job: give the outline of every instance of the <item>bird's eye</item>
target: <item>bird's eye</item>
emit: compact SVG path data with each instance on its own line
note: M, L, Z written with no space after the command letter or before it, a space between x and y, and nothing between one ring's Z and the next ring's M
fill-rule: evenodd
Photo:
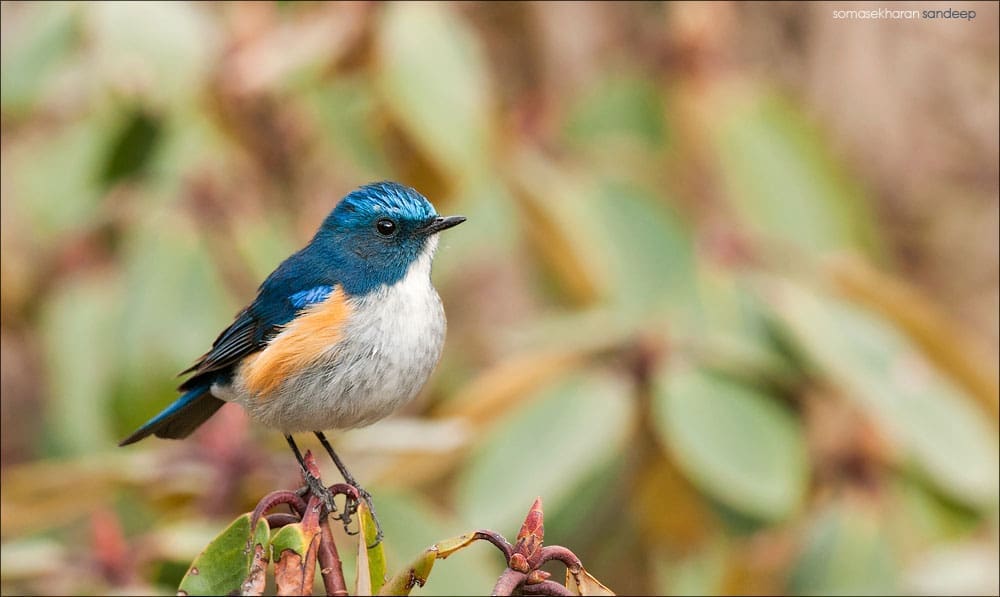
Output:
M396 232L397 227L395 222L386 218L382 218L377 221L375 226L378 233L381 235L386 237L391 236Z

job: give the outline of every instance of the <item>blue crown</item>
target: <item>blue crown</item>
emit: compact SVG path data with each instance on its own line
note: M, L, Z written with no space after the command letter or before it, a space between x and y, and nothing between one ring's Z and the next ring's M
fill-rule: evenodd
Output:
M413 222L425 222L437 216L435 209L426 198L414 189L388 180L365 185L348 194L336 207L327 219L329 224L344 226L355 224L367 225L373 217L380 215Z

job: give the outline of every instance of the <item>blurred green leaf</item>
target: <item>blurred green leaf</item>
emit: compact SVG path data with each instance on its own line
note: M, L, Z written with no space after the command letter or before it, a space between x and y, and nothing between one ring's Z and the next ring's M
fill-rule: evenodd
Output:
M940 545L924 553L909 566L905 573L903 590L906 594L919 595L990 595L997 594L1000 587L1000 573L997 565L1000 555L995 542L978 540Z
M599 183L595 194L589 198L592 222L582 232L589 235L588 242L601 243L597 254L602 256L614 303L625 310L645 311L664 309L671 313L690 314L696 307L694 257L691 233L677 213L659 198L642 188L624 181L607 180Z
M904 448L905 452L942 492L969 506L995 509L1000 493L1000 456L997 452L998 439L996 430L986 421L985 413L975 408L971 399L933 369L902 334L887 324L858 309L815 293L789 282L777 282L772 286L777 312L802 350L829 380L845 389L848 397L856 402L878 421L882 428Z
M100 217L99 203L101 196L97 178L103 146L106 138L105 123L99 118L95 116L71 123L50 135L40 135L4 152L3 169L5 177L11 176L10 203L39 242L51 243L58 234L85 227Z
M588 188L568 170L560 167L539 151L523 150L514 154L507 169L513 198L520 212L520 225L536 259L537 266L547 274L541 281L549 283L565 302L578 306L591 304L607 293L605 287L607 280L599 269L600 245L593 242L591 232L599 226L599 216L586 217L587 212L579 210L580 196L587 196Z
M899 546L902 555L910 555L922 551L929 545L936 542L949 542L958 540L975 531L980 521L978 513L947 499L939 493L923 479L902 474L894 479L891 488L891 499L895 506L885 515L893 538L893 544Z
M162 124L159 118L143 108L138 107L127 114L116 132L112 135L105 153L106 157L100 175L101 182L109 187L118 182L144 173L161 137Z
M471 267L495 266L497 262L514 259L519 249L520 234L516 208L513 197L499 180L487 179L467 188L451 210L468 218L469 223L448 230L448 234L441 235L433 269L435 280L446 280L467 273Z
M671 321L671 336L677 343L686 347L694 359L703 367L745 381L750 384L789 389L800 379L801 373L776 340L770 306L758 296L743 275L707 261L700 261L696 274L698 297L698 316Z
M163 405L173 394L176 373L188 365L195 356L205 351L220 328L233 317L235 309L227 299L209 255L203 251L192 224L178 214L162 209L152 209L145 213L124 245L126 306L120 311L117 329L120 333L121 375L126 392L121 399L129 401L129 407L119 411L128 418L122 422L124 428L139 424L152 412L136 404Z
M0 104L5 114L26 112L35 106L46 86L51 84L53 71L67 56L79 38L78 31L80 5L69 2L47 2L26 4L16 7L23 14L11 16L6 9L4 18L16 19L17 27L5 28L0 50Z
M317 88L306 96L307 105L316 113L318 123L325 137L337 141L329 145L337 154L350 159L366 178L373 179L383 178L390 170L388 161L379 146L381 141L377 125L377 102L368 79L360 76L346 76L336 78Z
M208 114L194 106L181 104L171 104L167 110L161 107L152 108L162 120L162 135L150 166L152 176L148 179L149 187L166 197L173 197L189 191L192 178L204 179L207 173L219 174L233 168L234 141L225 135L217 121L213 121Z
M660 590L664 595L716 595L722 593L727 569L727 560L729 549L724 541L716 540L696 552L685 557L674 560L665 557L656 559L657 573Z
M657 428L683 471L694 483L724 504L741 513L771 521L787 518L799 508L807 487L808 471L805 440L798 422L773 398L742 384L695 369L676 368L667 372L657 388L655 406Z
M447 4L402 2L384 5L376 36L377 78L383 101L406 131L440 169L460 181L474 180L484 172L490 156L494 115L489 70L477 38L462 20L454 14L453 7Z
M714 112L720 116L711 123L716 128L714 141L722 166L722 173L728 196L739 212L761 237L788 243L782 250L793 247L815 254L848 247L875 251L872 218L859 188L842 170L822 142L822 138L791 105L774 97L740 96L737 101L721 102Z
M281 262L287 256L301 248L301 240L296 239L289 222L279 214L270 214L257 218L246 217L234 222L235 231L232 237L236 245L235 249L244 264L250 269L255 280L264 280ZM242 298L249 301L250 296Z
M107 415L116 371L114 332L118 326L121 298L119 286L115 278L97 277L70 282L54 295L43 311L42 330L45 346L49 398L47 405L48 442L59 454L80 454L101 450L111 444L112 433Z
M556 543L569 546L601 543L608 538L609 530L601 522L608 519L617 520L617 526L610 532L625 534L634 539L634 528L622 519L621 505L632 497L625 495L632 490L628 483L627 470L628 464L619 459L610 461L578 481L572 491L573 499L567 501L557 510L549 509L545 517L545 532L550 539L549 543ZM633 518L640 518L644 515L632 507Z
M848 503L834 507L822 513L812 524L806 536L806 543L792 571L789 582L789 593L802 595L873 595L898 594L897 572L894 554L875 514L866 508Z
M67 558L70 547L66 544L50 538L31 537L31 538L6 541L2 544L3 563L0 567L0 579L7 583L21 579L29 579L33 577L44 577L56 574L67 565Z
M618 74L601 81L586 93L569 114L565 128L567 136L573 141L594 145L606 151L608 142L613 143L622 139L635 140L645 145L644 149L655 150L662 147L666 139L666 128L663 100L658 89L649 78Z
M133 87L147 91L163 107L194 100L200 84L207 75L220 37L215 30L214 22L207 18L206 7L196 3L168 2L144 3L109 2L86 4L87 23L96 59L102 67L95 72L105 79L103 83L120 85L122 79L128 80Z
M270 531L265 520L259 520L256 529L251 533L251 515L248 513L238 518L216 537L193 562L178 589L178 593L189 595L217 595L238 594L242 592L244 583L251 571L255 556L255 546L260 545L267 549Z
M631 406L624 382L604 374L577 374L542 390L542 395L495 428L483 442L460 474L458 500L463 519L481 528L516 529L523 518L523 505L542 495L552 513L557 511L573 498L572 492L581 480L616 457L627 435Z

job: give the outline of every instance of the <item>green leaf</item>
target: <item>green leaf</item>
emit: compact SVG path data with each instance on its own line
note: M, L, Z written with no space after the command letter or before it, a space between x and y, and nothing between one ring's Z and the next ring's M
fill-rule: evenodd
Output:
M645 145L647 149L657 149L663 146L666 136L663 100L656 85L644 77L615 75L599 82L593 89L587 92L570 113L566 126L567 135L570 139L606 149L606 144L622 138L637 140Z
M59 454L78 454L96 451L111 445L112 434L107 416L117 365L113 332L118 324L121 296L117 279L95 278L71 282L52 295L51 302L44 306L41 328L44 340L50 397L47 415L49 431L46 436Z
M399 493L376 491L377 511L387 537L383 543L388 561L413 563L413 554L419 553L422 560L429 544L441 546L440 537L455 535L467 526L421 494L410 491ZM418 592L422 595L452 595L463 594L476 587L491 587L505 561L496 549L482 542L478 542L478 546L465 551L455 560L436 566L434 570L434 579ZM394 569L389 581L381 589L380 594L397 594L389 585L395 582L405 582L397 577L409 568L407 563L407 568Z
M894 506L886 515L886 520L892 531L895 545L905 546L906 551L903 555L915 554L922 551L934 543L948 543L960 540L975 532L981 522L981 516L975 511L961 505L943 495L923 479L910 475L900 475L893 479L888 491Z
M25 140L4 153L3 171L11 184L10 200L14 210L30 228L30 232L41 242L50 242L60 234L85 227L101 216L100 204L101 194L96 173L99 167L105 136L105 123L96 117L89 117L61 127L57 132Z
M523 506L541 495L553 513L573 498L573 491L580 481L615 457L626 439L631 407L624 382L608 375L578 373L574 376L547 387L524 408L496 427L475 452L459 480L459 508L468 524L483 528L516 530L524 518Z
M131 230L132 234L123 245L126 301L117 326L121 367L119 374L125 390L118 399L125 402L119 410L123 429L141 423L174 396L175 374L189 364L194 355L201 354L210 344L220 325L231 319L235 310L225 294L210 255L202 247L193 224L182 213L165 208L150 207Z
M815 254L841 248L874 249L873 222L860 189L842 170L823 144L821 135L788 103L772 97L739 96L741 100L720 102L715 112L722 116L712 123L716 126L714 139L728 196L738 211L760 236Z
M305 96L308 107L314 111L325 138L337 140L331 147L337 154L349 159L367 178L377 178L390 170L390 166L381 149L379 130L376 125L378 105L368 78L347 76L337 77Z
M111 138L105 153L106 157L100 175L101 182L106 186L110 186L122 180L131 178L144 173L149 166L150 160L161 136L162 123L159 118L141 107L137 107L121 122Z
M260 520L251 537L251 515L247 513L237 519L213 540L195 560L182 580L177 594L196 595L223 595L242 592L244 583L248 578L261 549L266 553L270 531L265 519Z
M52 81L52 73L68 55L79 38L78 29L80 5L66 2L34 3L18 7L23 14L3 17L12 19L11 27L5 29L0 48L0 105L5 113L27 111L35 106L46 85Z
M806 446L802 431L793 416L773 398L739 383L695 369L669 371L656 389L655 406L657 428L683 471L697 485L725 505L741 513L766 520L783 520L796 511L802 502L808 481Z
M517 212L514 200L501 182L487 178L484 182L471 185L466 188L459 203L453 207L454 212L467 216L470 222L490 223L488 226L470 226L464 225L448 230L448 235L441 235L439 247L435 257L433 272L435 280L443 280L460 275L467 275L470 263L483 262L489 264L501 260L513 260L519 248Z
M867 411L888 435L900 444L919 469L944 493L966 505L981 508L995 508L1000 494L1000 458L997 451L998 437L984 415L959 388L937 372L903 335L886 323L859 309L819 295L787 281L772 285L776 310L796 343L819 371L833 383L845 389L848 397Z
M290 550L304 557L308 551L312 541L312 537L305 532L302 523L294 523L283 526L275 532L270 542L273 560L277 561L283 551Z
M357 583L356 595L373 595L379 592L386 580L386 560L382 541L377 541L377 527L367 503L363 501L359 504L357 512L360 529L358 538Z
M379 595L409 595L414 587L423 587L427 580L437 558L436 553L431 549L427 549L407 566L391 577L380 590Z
M584 234L594 233L588 241L598 243L613 300L616 305L628 311L644 311L664 308L672 312L691 313L696 306L693 244L690 232L679 216L663 199L630 182L607 180L599 184L597 192L590 200L591 221Z
M310 529L304 522L285 525L275 533L270 541L271 559L275 565L275 580L279 594L309 594L302 591L311 591L314 583L320 537L318 527Z
M409 595L413 588L424 586L437 559L445 559L456 552L469 546L476 540L475 533L467 533L460 536L438 542L428 548L409 565L401 570L382 586L378 593L380 595Z
M788 593L803 595L876 595L897 593L897 571L893 552L879 520L869 509L847 504L832 508L819 516L807 533L805 546L791 574Z
M702 367L757 385L785 388L792 388L801 378L801 372L776 343L769 305L759 297L743 276L712 262L701 261L697 270L698 316L671 322L671 338L687 347L694 358Z
M727 559L731 556L729 547L722 537L716 537L701 548L680 558L670 558L665 554L655 559L657 584L660 594L667 595L716 595L724 593Z
M214 23L202 5L167 2L145 4L121 3L98 3L86 5L95 61L102 67L93 71L107 78L109 83L116 77L128 76L141 88L146 89L167 107L188 100L194 100L199 85L209 73L214 54L222 37L214 28Z
M475 35L447 4L406 2L384 5L376 34L377 79L383 100L400 124L441 170L460 180L472 179L483 173L489 158L493 122L491 85L487 74L489 69Z

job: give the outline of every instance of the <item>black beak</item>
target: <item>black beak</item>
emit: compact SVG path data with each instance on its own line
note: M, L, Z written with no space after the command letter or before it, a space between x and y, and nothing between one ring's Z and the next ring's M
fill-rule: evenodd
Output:
M458 225L467 220L467 218L463 216L450 216L448 217L437 217L420 229L420 231L427 235L434 234L447 229Z

